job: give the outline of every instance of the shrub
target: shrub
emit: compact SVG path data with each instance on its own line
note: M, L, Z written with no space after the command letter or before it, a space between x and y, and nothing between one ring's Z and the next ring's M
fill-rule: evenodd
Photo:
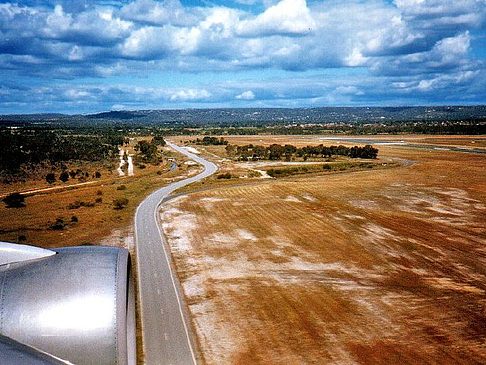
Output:
M231 179L232 177L233 176L229 173L222 173L224 174L219 174L217 177L217 179Z
M118 188L116 189L122 191L120 190L125 190L128 188L124 185L121 185L117 187Z
M25 207L25 199L23 195L17 192L7 195L3 200L7 208L16 208Z
M96 171L95 174L95 178L101 178L102 175L101 174L99 171Z
M77 223L79 221L77 216L73 215L71 218L71 222L73 223Z
M98 203L102 203L103 199L101 197L97 197L99 198L96 198L95 202Z
M69 204L68 205L68 209L77 209L81 207L82 203L82 202L77 200Z
M62 218L57 218L55 223L50 226L51 229L54 230L63 230L65 228L66 224Z
M324 164L326 165L323 165L323 169L326 170L332 170L332 166L328 164Z
M56 180L55 174L53 173L48 173L45 178L48 183L51 184L55 182Z
M114 209L120 210L121 209L125 208L128 204L129 200L126 198L116 198L118 199L114 199L113 202Z
M100 196L103 195L103 192L100 190L99 189L96 193L96 195Z
M95 206L95 202L86 202L77 200L72 203L68 204L68 209L77 209L81 207L93 207Z
M64 171L60 174L59 179L63 182L67 182L69 179L69 173L66 171Z

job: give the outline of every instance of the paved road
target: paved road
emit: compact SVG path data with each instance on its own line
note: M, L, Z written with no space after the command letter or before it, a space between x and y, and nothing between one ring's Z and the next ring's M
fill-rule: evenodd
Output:
M138 275L141 304L140 302L145 359L146 365L160 364L185 365L196 364L196 356L190 326L186 321L184 305L177 278L171 267L171 256L158 222L158 208L162 200L175 190L181 187L202 179L214 173L217 169L216 165L180 147L168 142L169 146L204 166L204 171L197 175L171 184L152 193L138 206L135 217L135 227L136 249L139 275Z

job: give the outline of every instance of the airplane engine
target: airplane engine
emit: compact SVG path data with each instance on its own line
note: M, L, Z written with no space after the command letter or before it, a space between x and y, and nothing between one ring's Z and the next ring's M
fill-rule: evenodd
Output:
M71 363L80 365L87 364L136 364L135 335L135 301L129 254L127 250L120 248L97 246L82 246L47 250L29 246L0 242L0 360L2 364L18 363L13 357L9 360L8 356L18 356L28 348L31 353L25 355L24 359L37 358L42 359L24 363L46 364Z

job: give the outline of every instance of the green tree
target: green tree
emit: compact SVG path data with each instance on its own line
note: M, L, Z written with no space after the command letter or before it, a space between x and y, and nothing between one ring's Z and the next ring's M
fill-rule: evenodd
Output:
M59 179L63 182L67 182L69 179L69 173L68 171L64 171L60 174Z
M56 180L55 174L53 173L48 173L45 178L48 183L51 184L55 182Z
M16 208L23 207L27 204L25 204L25 199L23 195L17 192L7 195L3 200L7 208Z
M113 205L114 209L119 210L125 208L128 204L129 200L126 198L118 198L113 200Z

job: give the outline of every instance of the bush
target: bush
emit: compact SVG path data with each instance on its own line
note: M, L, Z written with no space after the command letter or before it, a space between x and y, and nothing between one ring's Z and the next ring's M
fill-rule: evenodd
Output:
M73 215L71 218L71 222L73 223L77 223L79 221L77 216Z
M113 202L114 209L120 210L121 209L125 208L128 204L129 200L126 198L116 198L118 199L114 199Z
M65 171L64 171L60 174L59 179L63 182L67 182L69 179L69 172Z
M233 176L229 173L222 173L224 174L219 174L217 177L217 179L231 179L232 177Z
M53 173L48 173L45 178L48 183L51 184L55 182L56 180L55 174Z
M96 171L95 174L95 178L101 178L102 175L101 174L99 171Z
M77 200L72 203L68 204L68 209L77 209L81 207L93 207L95 206L95 202L86 202Z
M25 199L23 195L19 193L16 193L18 192L7 195L3 200L7 208L16 208L25 207Z
M120 190L125 190L128 188L124 185L121 185L117 187L117 190L122 191Z
M66 224L62 218L57 218L55 223L50 226L51 229L54 230L63 230L65 228Z
M96 193L96 195L100 196L103 195L103 192L100 190L99 189Z
M77 200L69 204L68 205L68 209L77 209L81 207L82 203L82 202Z
M96 198L95 202L98 203L102 203L103 199L101 197L97 197L99 198Z
M332 166L328 164L324 164L326 165L323 165L323 169L326 170L332 170Z

